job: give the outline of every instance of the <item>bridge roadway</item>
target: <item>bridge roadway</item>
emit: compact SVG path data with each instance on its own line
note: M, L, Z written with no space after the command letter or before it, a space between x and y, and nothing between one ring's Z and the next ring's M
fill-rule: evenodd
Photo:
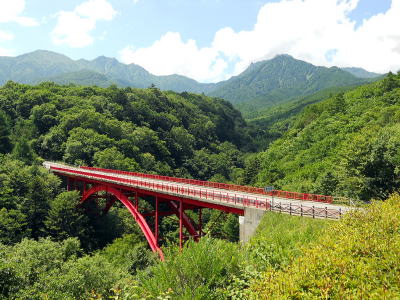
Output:
M227 208L227 211L233 212L243 216L247 208L266 211L266 210L307 217L315 218L334 219L340 219L342 215L352 209L351 207L343 206L320 202L297 200L273 196L208 187L185 183L167 181L123 174L111 170L103 171L70 166L46 161L43 164L46 168L55 173L84 179L91 181L109 183L116 185L134 188L155 193L162 195L168 195L186 199L190 199L205 204L209 203Z

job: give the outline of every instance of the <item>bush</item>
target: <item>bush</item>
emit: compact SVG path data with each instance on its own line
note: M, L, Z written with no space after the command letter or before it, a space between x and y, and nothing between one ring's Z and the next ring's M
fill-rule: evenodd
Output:
M155 298L163 293L172 293L174 299L215 299L222 298L222 293L219 289L224 289L230 280L230 276L240 272L241 257L238 245L220 240L216 240L206 237L201 239L198 243L192 241L188 242L182 251L180 252L174 247L166 253L166 261L150 268L149 272L138 274L138 280L143 296L149 296Z
M301 256L283 270L275 270L271 268L265 272L261 281L255 282L251 288L256 298L299 299L323 298L328 299L392 299L400 297L400 263L400 196L397 194L392 196L385 202L376 202L370 205L364 210L360 210L345 216L343 220L335 224L314 244L303 252Z

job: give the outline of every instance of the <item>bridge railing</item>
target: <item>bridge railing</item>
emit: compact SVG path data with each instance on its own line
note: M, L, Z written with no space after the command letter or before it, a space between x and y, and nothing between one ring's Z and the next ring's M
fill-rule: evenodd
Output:
M266 191L262 188L221 183L215 182L181 178L158 175L124 171L100 168L82 166L79 168L90 170L102 172L107 173L112 173L122 175L153 179L194 185L213 188L224 189L233 191L237 191L278 197L297 200L331 203L333 202L333 197L329 196L305 193L292 192L277 190Z
M197 198L205 200L210 200L239 205L246 207L255 207L255 208L288 213L292 215L307 216L311 216L315 218L339 219L342 215L341 207L337 209L325 207L325 208L310 206L305 206L301 204L282 203L282 201L271 199L257 199L257 197L245 197L238 195L230 195L227 193L217 192L213 190L208 190L196 189L179 185L159 183L142 180L132 179L94 173L67 168L55 167L51 166L50 169L56 172L74 175L77 177L105 181L113 183L119 183L146 188L154 190Z

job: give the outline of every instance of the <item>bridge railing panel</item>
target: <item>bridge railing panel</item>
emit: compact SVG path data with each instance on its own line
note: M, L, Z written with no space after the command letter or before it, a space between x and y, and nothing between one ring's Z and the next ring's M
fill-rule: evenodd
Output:
M155 190L181 195L185 195L201 199L217 201L226 203L239 204L245 207L254 207L274 211L282 212L297 215L304 215L311 216L315 218L322 218L339 219L342 215L341 209L324 208L299 205L287 204L280 201L274 201L274 198L260 200L255 197L246 197L234 195L230 195L227 193L218 192L207 190L197 189L170 184L150 182L143 180L132 179L94 173L66 168L55 167L51 167L52 170L76 175L80 177L87 178L101 179L117 183L124 183L133 186L138 186Z
M172 182L177 182L187 184L203 186L214 188L230 190L250 193L255 194L259 194L271 196L275 196L290 199L309 201L329 203L333 202L333 197L329 196L305 193L291 192L279 190L265 191L264 189L255 187L244 186L206 181L202 181L193 179L189 179L173 177L158 175L124 171L100 168L82 166L79 168L83 169L92 170L101 172L118 174L122 175L139 177Z

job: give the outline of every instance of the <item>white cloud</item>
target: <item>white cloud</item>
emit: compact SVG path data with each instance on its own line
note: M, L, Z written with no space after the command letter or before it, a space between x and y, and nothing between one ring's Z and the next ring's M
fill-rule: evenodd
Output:
M2 48L0 46L0 56L14 56L15 54L14 50Z
M0 30L0 40L4 40L7 41L12 40L14 39L14 35L6 31Z
M110 3L105 0L89 0L79 5L72 11L61 11L56 14L57 19L57 23L52 32L52 38L54 43L59 45L64 44L74 48L83 47L87 46L93 43L94 39L90 33L95 29L97 21L108 21L112 20L116 13Z
M127 63L135 62L141 65L152 73L159 75L165 75L177 73L202 80L218 78L227 65L225 61L217 58L218 52L211 48L199 48L194 40L182 41L180 34L170 32L160 37L162 38L147 48L135 49L129 46L120 51L121 60Z
M317 65L359 66L375 72L397 71L400 67L400 0L392 0L391 8L386 12L367 19L357 28L354 21L350 20L348 16L350 12L356 8L359 0L283 0L279 2L265 4L259 11L256 24L252 30L236 32L229 27L220 29L215 35L212 43L209 47L199 48L194 40L183 41L178 33L167 33L149 47L136 49L130 45L120 51L121 60L127 63L137 63L156 75L163 75L175 73L185 75L201 81L215 81L225 77L228 64L233 66L233 71L230 75L234 75L242 71L252 62L271 58L278 54L286 53Z
M20 25L25 26L36 26L39 24L37 20L33 18L22 16L21 15L25 8L25 0L0 0L0 23L16 22Z
M139 1L140 0L133 0L134 4L137 4Z

